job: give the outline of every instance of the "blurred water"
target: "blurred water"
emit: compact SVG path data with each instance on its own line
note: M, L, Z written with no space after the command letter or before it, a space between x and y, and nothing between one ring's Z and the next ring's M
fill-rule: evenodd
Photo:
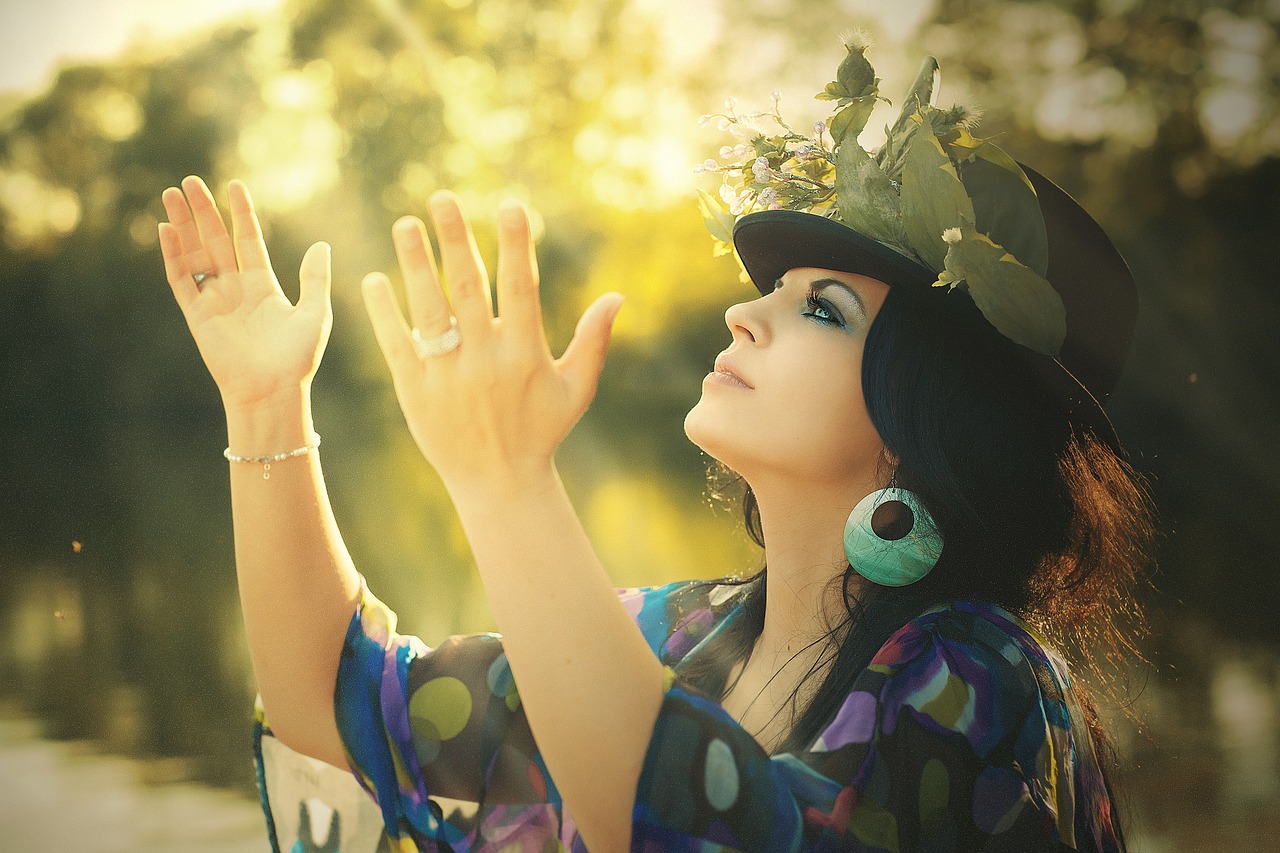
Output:
M39 722L17 715L12 707L0 710L0 853L22 853L92 849L97 853L265 853L268 849L263 816L255 800L241 794L184 781L183 762L144 762L110 755L83 741L52 742L41 737Z

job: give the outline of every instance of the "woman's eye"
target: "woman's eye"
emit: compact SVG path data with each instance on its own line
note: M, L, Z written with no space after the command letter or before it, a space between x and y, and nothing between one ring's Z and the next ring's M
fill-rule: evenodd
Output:
M806 299L807 307L805 315L826 323L843 326L843 320L839 313L831 304L814 293L810 293Z

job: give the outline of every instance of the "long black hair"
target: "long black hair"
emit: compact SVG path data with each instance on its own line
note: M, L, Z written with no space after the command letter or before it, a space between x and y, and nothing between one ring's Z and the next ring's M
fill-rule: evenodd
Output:
M1046 392L1017 345L997 333L963 292L891 287L870 328L863 357L862 384L868 412L886 448L897 460L897 484L914 492L934 519L945 542L939 562L923 580L905 587L855 586L852 566L834 581L842 586L846 608L811 673L827 671L802 708L798 689L791 699L792 727L776 752L802 751L816 738L889 635L933 604L964 599L990 600L1032 623L1075 663L1095 673L1132 653L1143 624L1138 588L1145 581L1154 533L1153 509L1142 477L1102 440L1072 425L1061 405ZM682 674L712 696L726 694L729 671L749 655L764 623L767 566L742 581L744 610ZM744 482L741 505L748 534L763 548L763 533L754 494ZM1087 694L1082 695L1098 756L1114 755Z

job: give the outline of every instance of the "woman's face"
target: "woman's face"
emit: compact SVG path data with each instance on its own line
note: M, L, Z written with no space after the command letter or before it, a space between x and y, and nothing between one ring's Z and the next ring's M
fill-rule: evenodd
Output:
M870 419L861 386L861 364L868 330L890 287L866 276L814 268L795 268L785 274L771 294L729 308L725 315L733 343L717 358L715 370L703 380L702 397L685 418L685 432L696 445L755 485L758 477L783 476L836 483L874 484L883 444Z

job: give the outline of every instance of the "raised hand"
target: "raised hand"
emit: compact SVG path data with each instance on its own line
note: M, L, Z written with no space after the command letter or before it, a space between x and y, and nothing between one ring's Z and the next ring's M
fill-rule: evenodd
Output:
M552 357L542 327L536 259L526 211L517 203L507 203L499 212L498 313L496 317L489 292L489 278L458 200L449 192L433 195L430 206L450 295L444 292L423 223L410 216L396 222L392 237L405 282L412 322L423 341L443 343L455 317L460 344L442 355L420 352L384 274L374 272L365 277L362 291L377 339L391 371L398 398L415 441L448 485L490 484L544 469L593 398L608 347L612 322L623 299L619 293L603 294L583 313L571 342L559 360Z
M167 278L200 352L228 408L250 408L284 394L295 394L308 388L320 362L332 326L330 252L327 243L316 243L307 250L300 268L300 297L295 307L284 294L273 271L248 190L241 181L232 181L229 187L233 240L205 183L195 176L184 179L182 189L168 188L161 196L169 221L159 223L159 236Z

